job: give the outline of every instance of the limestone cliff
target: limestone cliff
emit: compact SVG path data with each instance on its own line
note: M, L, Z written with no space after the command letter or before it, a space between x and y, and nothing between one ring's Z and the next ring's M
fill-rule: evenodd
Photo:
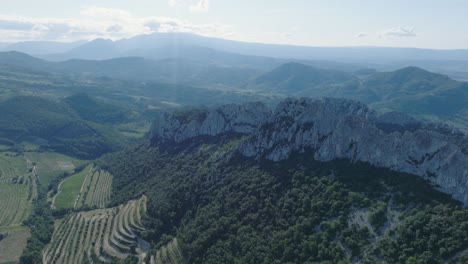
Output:
M450 194L468 206L468 158L449 136L429 128L402 114L396 113L388 113L380 116L365 105L351 100L325 98L323 99L287 99L280 103L273 112L259 102L241 105L228 105L213 109L204 110L196 115L187 117L181 117L174 114L163 114L154 122L152 136L164 141L180 142L198 136L214 136L224 133L233 132L251 135L247 139L238 145L237 150L246 157L276 161L287 159L293 152L311 153L317 161L327 161L342 158L369 163L373 165L420 176L430 181L440 190Z

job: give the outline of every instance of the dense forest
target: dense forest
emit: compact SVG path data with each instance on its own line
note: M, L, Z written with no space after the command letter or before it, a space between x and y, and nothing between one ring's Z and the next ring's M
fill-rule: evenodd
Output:
M457 263L463 263L463 254L458 254L468 247L468 212L461 204L434 190L421 178L363 164L352 164L347 161L320 163L308 158L307 154L296 155L284 162L277 163L250 160L239 156L233 147L240 138L229 136L215 138L201 138L166 147L156 143L143 143L121 152L104 157L99 163L114 175L114 203L118 204L142 194L148 195L148 215L146 225L150 229L140 234L157 249L176 236L186 260L191 263L351 263L357 261L364 263L439 263L451 259L459 259Z

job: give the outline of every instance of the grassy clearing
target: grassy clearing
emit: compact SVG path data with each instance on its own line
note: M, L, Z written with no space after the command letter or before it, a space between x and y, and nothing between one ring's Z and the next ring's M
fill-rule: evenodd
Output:
M95 263L99 261L108 261L113 258L120 259L124 259L132 255L143 257L148 250L149 245L138 238L138 232L144 230L143 227L132 225L131 222L141 223L141 219L135 219L139 216L133 212L139 208L144 208L143 204L146 203L146 196L139 199L130 201L124 205L112 208L100 209L90 211L71 214L61 221L56 223L52 240L47 247L42 258L44 263ZM131 217L133 221L128 221Z
M80 172L73 175L69 177L62 182L59 187L59 193L55 196L54 204L57 209L66 208L74 208L75 202L77 198L80 193L81 188L86 176L92 168L94 166L91 164L84 169Z
M25 227L20 227L15 229L11 228L4 232L8 233L7 237L0 241L0 263L18 263L20 257L22 252L26 245L27 240L30 236L30 232L29 228ZM1 231L0 229L0 233L4 233Z

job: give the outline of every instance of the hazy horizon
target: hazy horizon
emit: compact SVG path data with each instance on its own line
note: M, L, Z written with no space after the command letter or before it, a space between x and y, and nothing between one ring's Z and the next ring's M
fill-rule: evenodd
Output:
M256 44L276 45L281 46L296 46L300 47L323 48L357 48L355 49L364 48L381 48L410 49L433 50L468 50L468 48L428 48L420 47L398 46L375 46L371 45L349 46L325 46L303 45L299 44L277 43L273 43L250 41L246 41L240 40L221 37L204 36L204 35L188 32L152 32L154 33L149 33L116 39L98 37L93 39L68 40L27 40L11 42L0 42L0 43L5 44L12 44L32 42L47 42L70 43L76 43L81 42L83 43L92 42L100 39L105 40L109 40L114 42L127 39L130 39L138 36L145 35L172 33L179 34L190 34L205 37L240 42Z
M460 0L444 1L425 1L419 0L410 2L399 0L389 3L385 1L328 1L293 1L286 6L279 1L240 1L232 2L216 0L165 0L153 1L145 0L127 1L89 0L73 2L46 0L34 2L20 0L3 4L0 14L0 43L13 43L27 41L50 41L69 42L101 38L116 40L146 34L161 32L182 32L218 38L247 42L317 47L397 47L431 49L468 49L468 38L467 29L464 25L465 15L463 11L468 7L468 3Z

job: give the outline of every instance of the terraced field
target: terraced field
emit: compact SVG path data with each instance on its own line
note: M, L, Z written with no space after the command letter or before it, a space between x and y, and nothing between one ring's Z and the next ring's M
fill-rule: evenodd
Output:
M108 262L117 259L121 260L126 258L130 255L138 255L142 259L148 250L149 245L138 237L138 232L145 230L141 223L141 218L146 212L146 198L144 195L141 199L130 201L124 205L116 207L76 213L72 214L56 223L56 226L51 243L48 246L43 256L43 263L95 263L99 261Z
M151 256L150 260L150 264L181 264L185 263L180 249L178 243L177 238L174 238L174 239L157 251L156 254Z
M81 208L86 206L93 207L102 208L106 207L110 199L112 184L112 175L106 171L95 168L88 173L82 186L80 191L80 195L74 208Z

